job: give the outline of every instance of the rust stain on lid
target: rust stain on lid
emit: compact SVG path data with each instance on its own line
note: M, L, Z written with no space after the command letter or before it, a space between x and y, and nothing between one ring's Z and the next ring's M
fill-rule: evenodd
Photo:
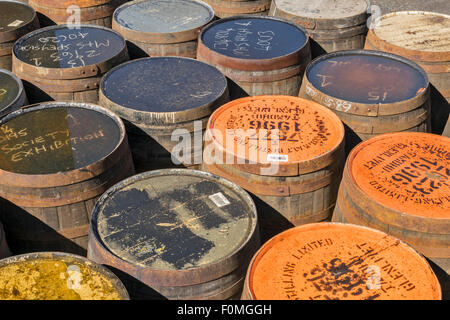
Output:
M425 259L404 243L380 231L354 225L333 223L319 223L306 225L290 229L274 237L263 246L254 257L247 276L250 293L253 299L270 300L346 299L351 300L364 299L409 300L413 299L426 300L441 300L441 289L437 279Z
M351 176L357 186L370 197L385 206L403 213L429 218L450 219L450 138L426 133L396 133L382 135L371 139L357 146L349 156L348 167Z
M235 155L239 158L260 163L281 162L286 164L312 160L336 149L342 142L344 135L344 127L339 118L332 112L326 108L314 102L299 98L288 96L257 96L239 99L226 104L214 112L210 119L208 128L214 143L227 153ZM279 143L275 143L278 136Z

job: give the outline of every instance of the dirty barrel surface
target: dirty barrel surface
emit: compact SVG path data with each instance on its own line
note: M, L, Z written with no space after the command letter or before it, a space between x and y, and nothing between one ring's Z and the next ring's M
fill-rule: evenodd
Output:
M279 94L297 96L305 68L311 59L308 34L303 29L292 23L277 18L237 16L232 18L221 19L206 26L200 34L197 55L197 59L215 66L230 79L230 94L232 99L248 96L271 94Z
M15 111L24 105L28 104L28 100L24 89L22 81L14 74L6 70L0 69L0 119L5 116L9 113Z
M113 29L119 32L128 42L129 51L132 58L136 58L148 56L179 56L192 58L196 58L198 34L203 27L214 19L214 12L212 8L205 3L193 0L139 0L125 3L115 11L113 21Z
M343 50L363 49L367 31L366 23L368 14L368 4L366 0L348 0L344 1L334 0L323 0L319 1L301 0L272 0L269 15L288 20L293 22L305 28L313 40L311 43L313 59L322 54Z
M221 72L211 65L190 58L172 57L154 57L134 60L119 66L110 71L103 79L101 84L100 103L120 116L125 121L135 164L138 172L142 172L151 169L161 169L180 165L188 167L198 167L202 161L203 134L209 117L214 110L229 101L229 96L226 78Z
M338 117L330 110L314 102L290 96L257 96L238 99L224 105L213 113L208 123L205 140L202 169L223 177L237 184L251 193L257 206L263 241L274 235L296 225L322 221L331 219L344 162L344 126Z
M365 46L366 49L378 50L397 54L405 57L419 64L427 72L432 88L431 94L432 104L432 132L441 135L449 117L450 108L450 16L443 14L433 12L411 11L402 11L384 15L374 20L368 33Z
M448 295L450 286L450 197L450 159L450 138L424 133L395 133L377 136L360 144L350 153L346 163L333 217L333 221L363 225L384 231L406 242L433 262L436 272L442 273L441 284L444 293Z
M361 141L383 133L402 131L429 132L431 130L430 115L431 108L429 83L427 75L421 67L408 59L395 55L381 52L362 50L349 50L324 55L314 60L308 67L305 73L299 96L319 103L334 111L348 127L347 146L349 150Z
M176 169L150 171L125 180L108 190L97 203L93 212L89 238L88 257L98 263L113 267L129 275L169 299L229 299L240 295L247 266L252 256L259 247L259 237L256 213L256 209L249 195L233 183L214 175L196 170ZM144 293L129 289L131 297L150 298ZM127 288L136 288L133 284L124 282Z
M65 25L60 25L40 29L30 33L21 38L15 43L13 51L13 72L23 80L31 103L45 102L50 100L98 103L98 89L102 76L113 67L130 59L129 58L125 41L121 35L110 29L89 25L83 25L79 28L73 29Z
M134 169L123 123L115 114L101 107L88 104L55 102L30 107L11 113L0 121L0 180L1 218L11 250L14 254L38 251L62 251L85 255L90 217L91 212L98 197L111 186L134 173Z
M106 268L77 255L57 252L42 252L19 255L0 260L0 300L129 300L129 295L120 280L110 271Z
M15 41L24 35L34 30L39 28L39 22L36 13L32 7L26 4L13 1L0 1L0 68L11 71L12 65L12 52Z
M214 10L216 16L220 18L225 18L233 16L242 15L254 15L263 16L268 14L271 2L271 0L208 0L204 0L204 2L208 3Z
M248 269L242 299L247 300L441 300L441 291L436 276L425 259L405 243L387 234L371 228L339 223L322 223L306 225L290 229L278 235L263 245L253 258Z

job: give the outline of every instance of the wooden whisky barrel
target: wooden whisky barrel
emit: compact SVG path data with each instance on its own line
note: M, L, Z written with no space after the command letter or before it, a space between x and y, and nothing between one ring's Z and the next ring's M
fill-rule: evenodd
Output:
M319 103L334 111L339 117L350 129L346 139L348 149L352 148L361 141L379 134L397 131L412 131L426 132L430 130L430 103L429 82L426 74L420 66L400 56L375 51L357 50L351 50L327 54L315 59L306 70L299 96Z
M253 257L247 272L242 298L244 300L442 300L439 282L426 260L408 245L394 237L374 229L354 225L335 223L316 223L293 228L278 235L266 242Z
M226 79L222 73L214 67L194 59L178 57L155 57L134 60L116 67L106 74L101 83L100 104L117 114L126 121L127 133L129 138L134 161L138 172L142 172L151 169L159 169L182 165L186 167L198 167L202 160L203 133L209 116L216 108L229 101L229 96Z
M259 247L259 238L256 209L249 195L233 183L214 175L200 171L183 169L167 169L142 173L125 180L110 188L98 201L93 211L89 237L88 257L98 263L113 267L126 273L154 289L168 299L227 299L241 292L246 269L251 257ZM130 294L133 298L134 292L129 289Z
M9 113L14 111L29 103L21 80L14 74L6 70L0 69L0 119Z
M87 259L73 254L54 252L43 252L19 255L0 260L0 294L0 300L129 300L129 296L123 284L113 273L106 268Z
M104 27L111 28L112 22L112 17L114 10L129 0L45 0L29 0L29 4L41 15L40 19L42 25L47 26L55 24L74 24L78 23L77 19L79 18L79 23L92 25L96 25Z
M345 1L331 0L314 1L304 0L272 0L272 4L270 10L269 15L288 20L298 24L306 29L312 39L311 44L313 59L322 54L343 50L362 49L364 45L367 29L366 23L368 14L368 4L366 0L349 0Z
M254 96L235 100L222 106L211 115L206 132L202 169L216 174L236 183L253 195L257 206L263 241L282 231L295 225L323 221L331 218L336 198L344 161L344 125L332 111L316 103L295 97L285 96Z
M7 257L11 255L11 254L8 247L4 233L3 227L0 221L0 259L6 258Z
M13 46L15 41L24 35L34 30L39 28L39 22L36 13L32 7L23 3L12 1L0 1L0 69L5 69L11 71L12 63L12 57L11 57Z
M125 41L121 35L111 29L90 25L84 25L77 29L73 29L65 25L58 25L37 30L22 37L15 43L13 51L13 72L25 81L26 90L31 103L45 102L50 100L98 103L98 89L102 76L113 67L128 60L129 58Z
M203 27L214 19L214 11L210 6L203 2L192 0L138 0L125 3L116 10L113 17L113 29L120 33L129 43L129 51L132 58L151 56L179 56L192 58L196 58L198 35L202 27Z
M90 215L96 201L100 195L112 185L135 173L123 123L118 116L106 109L90 104L55 102L35 106L25 107L18 111L11 113L0 121L0 197L4 200L1 204L0 214L11 250L15 253L50 250L86 254L87 239Z
M216 16L220 18L225 18L240 15L254 15L263 16L268 14L271 2L271 0L212 0L204 0L204 2L209 4L214 10Z
M424 133L394 133L377 136L360 144L349 154L344 171L337 202L332 221L344 222L372 227L390 234L404 241L428 258L446 273L445 280L440 284L446 292L450 289L450 251L449 247L450 239L450 159L450 138Z
M431 94L432 104L432 132L436 134L442 134L444 128L450 113L450 16L438 13L431 12L411 11L405 11L401 12L396 12L384 15L374 20L368 33L365 48L389 52L403 56L419 64L427 72L432 88Z
M200 34L197 55L197 59L214 65L230 79L230 94L232 99L248 96L271 94L275 95L279 94L297 96L304 71L311 58L310 54L309 39L306 32L295 24L277 18L237 16L231 18L221 19L206 26Z

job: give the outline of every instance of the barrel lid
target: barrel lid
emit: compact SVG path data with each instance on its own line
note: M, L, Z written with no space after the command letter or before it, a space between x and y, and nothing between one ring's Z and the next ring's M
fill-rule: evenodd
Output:
M333 299L346 300L370 300L374 299L393 300L441 300L441 289L438 281L432 270L424 258L403 242L380 231L355 225L332 223L316 223L292 228L276 236L264 244L254 257L247 274L250 293L253 299L264 300L328 300Z
M404 58L391 54L375 51L355 50L353 51L343 51L322 56L314 60L307 68L306 73L309 84L313 86L308 88L306 93L315 97L320 93L326 94L320 97L322 103L338 111L373 115L402 113L395 109L394 103L406 101L411 105L410 100L426 92L429 85L428 78L424 70L416 64ZM377 105L377 113L369 107L358 110L352 103L372 105ZM335 103L330 97L346 101L345 105ZM416 108L424 102L420 101L418 105L412 105L411 109ZM380 106L380 104L390 104L387 106ZM395 110L380 110L391 108Z
M298 64L302 58L306 57L310 54L308 35L301 27L287 21L270 17L262 17L237 16L221 19L210 24L203 29L200 35L198 54L209 62L231 68L237 67L241 70L273 70Z
M351 179L364 194L386 207L396 210L401 215L409 215L421 217L439 219L443 221L450 219L450 138L426 133L411 133L393 133L381 135L370 139L358 145L350 154L347 165Z
M124 286L114 274L106 268L90 261L83 257L71 254L55 252L39 252L19 255L0 260L0 299L5 300L128 300L129 296Z
M308 29L327 29L332 26L342 28L355 26L366 22L368 3L366 0L349 0L345 1L337 0L323 0L319 1L301 0L273 0L275 13L278 10L282 11L294 16L300 20L296 22Z
M114 151L123 137L123 124L119 123L120 119L113 118L105 109L92 105L72 103L68 104L60 103L51 103L24 109L11 113L0 121L0 170L15 174L34 175L58 174L86 167L103 159Z
M10 106L19 99L23 91L23 86L21 80L16 76L12 73L6 70L0 69L0 115L2 111Z
M450 57L450 16L441 13L418 11L403 11L384 15L376 19L371 26L372 30L377 37L386 42L404 49L429 53L437 53L441 54L442 61L449 61Z
M8 32L19 28L31 22L36 17L36 13L34 9L30 6L26 4L14 1L0 1L0 33Z
M209 116L219 104L215 102L227 93L227 82L225 76L214 67L203 62L188 58L174 57L154 57L135 60L120 65L109 71L102 79L101 88L102 94L114 105L110 107L122 117L132 121L136 120L131 116L136 112L145 113L146 123L158 124L173 123L198 119Z
M147 34L156 34L160 33L171 34L177 34L186 31L200 28L214 19L214 11L210 6L203 2L190 0L139 0L126 3L115 10L114 19L120 26L131 30L145 33L142 40L148 42L155 41ZM190 39L183 39L186 41L196 39L198 34L194 33Z
M342 146L344 135L344 128L340 119L330 110L314 102L295 97L275 95L271 96L257 96L238 99L225 104L214 112L209 120L207 130L208 137L214 144L215 160L221 161L221 156L234 158L233 167L245 162L255 165L254 170L247 166L245 171L256 170L259 175L258 164L276 164L282 167L296 167L295 174L316 171L330 164L332 154ZM279 130L278 140L276 134L274 130Z
M58 25L37 30L26 35L19 39L14 45L13 52L16 58L25 64L40 68L60 69L81 68L96 65L107 61L117 56L124 50L125 42L122 36L110 29L89 25L81 25L80 28L72 29L65 25ZM42 77L46 77L45 72L42 74L37 73ZM94 70L96 75L97 70Z
M121 259L134 265L153 270L174 271L196 269L214 264L223 266L226 259L240 251L252 238L256 229L256 210L250 197L242 189L228 181L212 174L193 170L174 169L147 172L127 179L108 190L100 199L93 211L91 224L98 238L108 250ZM194 281L199 275L185 280ZM159 279L160 283L171 279ZM214 280L221 276L216 274Z

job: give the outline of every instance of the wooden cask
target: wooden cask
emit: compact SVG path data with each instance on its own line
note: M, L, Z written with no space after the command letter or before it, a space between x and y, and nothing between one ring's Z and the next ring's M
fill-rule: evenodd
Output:
M379 134L399 131L430 132L430 97L429 82L426 74L420 66L400 56L381 52L361 50L351 50L327 54L315 59L306 70L300 91L299 96L322 104L335 112L347 127L346 145L349 150L360 142Z
M65 25L58 25L37 30L22 37L15 43L13 51L13 72L23 80L31 103L45 102L50 100L63 101L71 101L91 103L98 103L98 89L102 76L113 67L129 60L126 44L122 36L116 32L106 28L90 25L84 25L78 29L73 29Z
M288 95L297 96L304 71L311 58L310 54L309 39L306 32L295 24L275 18L261 17L236 16L231 18L221 19L206 26L200 34L197 55L197 59L214 65L230 79L230 95L232 100L243 96L266 95Z
M129 300L129 295L120 280L108 269L85 258L73 254L54 252L44 252L40 253L32 253L15 256L0 260L0 300Z
M204 0L204 2L209 4L214 10L216 16L220 18L225 18L240 15L254 15L263 16L268 14L271 2L271 0L208 0Z
M359 144L349 155L344 171L337 202L332 221L351 223L375 228L390 234L406 242L433 262L437 270L441 269L443 274L441 285L444 291L450 293L450 244L450 138L424 133L393 133L378 136Z
M101 83L100 104L118 114L125 121L134 161L138 172L142 172L152 169L159 169L183 165L181 166L197 168L202 161L203 134L209 116L215 109L229 101L229 96L226 79L222 73L214 67L194 59L178 57L155 57L134 60L116 67L106 74Z
M224 105L214 112L208 122L202 166L203 170L219 175L237 184L252 194L257 206L263 241L282 231L295 225L330 220L335 203L344 161L344 125L332 111L316 103L295 97L285 96L257 96L238 99Z
M0 119L9 113L14 111L18 109L23 106L28 104L28 100L24 89L22 81L14 74L6 70L0 69Z
M449 118L450 108L450 16L432 12L410 11L396 12L384 15L374 20L368 33L365 48L375 50L385 51L403 56L419 64L426 72L432 87L431 95L432 103L432 133L441 134Z
M344 1L334 0L323 0L319 1L301 0L272 0L269 15L277 17L291 21L305 28L313 40L311 44L313 59L322 54L343 50L363 49L367 30L368 4L366 0L348 0Z
M0 221L0 259L6 258L7 257L11 255L11 253L7 244L6 239L3 228L3 227Z
M89 237L88 257L94 261L122 271L152 288L168 299L227 299L241 292L247 266L252 256L259 247L259 237L255 205L248 194L236 185L215 175L195 170L179 169L168 169L146 172L132 177L121 182L110 189L101 197L94 208ZM142 294L129 289L130 295Z
M247 272L242 299L247 300L442 300L439 282L426 260L407 244L383 232L366 227L337 223L316 223L293 228L278 235L266 242L253 257Z
M5 69L11 71L12 65L12 53L14 42L24 35L34 30L39 28L39 22L35 10L30 6L26 4L13 1L0 1L0 69Z
M198 35L200 31L203 27L214 19L214 11L210 6L203 2L192 0L138 0L126 3L116 10L113 17L113 29L120 33L128 41L129 51L132 59L141 57L152 56L179 56L192 58L196 58Z
M0 196L2 200L0 207L0 214L11 250L15 253L22 253L47 250L86 254L87 238L91 212L98 197L112 185L135 173L123 123L118 116L106 109L91 104L55 102L35 106L25 107L8 115L0 121Z
M79 23L83 24L96 25L104 27L111 28L112 22L112 16L115 9L127 1L128 0L28 0L28 2L40 15L40 21L43 26L48 26L56 24L75 24Z

